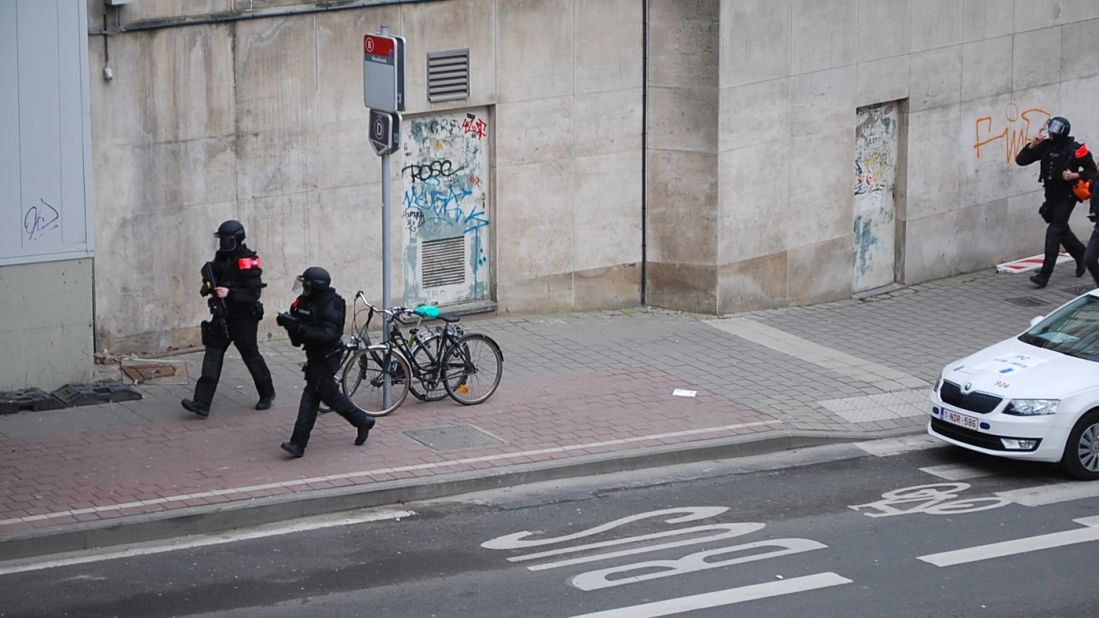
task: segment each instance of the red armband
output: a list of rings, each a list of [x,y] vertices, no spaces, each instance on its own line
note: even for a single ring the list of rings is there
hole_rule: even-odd
[[[238,268],[241,270],[249,270],[255,268],[261,268],[261,263],[259,257],[246,257],[238,259]]]
[[[1087,155],[1089,151],[1086,144],[1082,144],[1075,152],[1075,158],[1082,158]]]

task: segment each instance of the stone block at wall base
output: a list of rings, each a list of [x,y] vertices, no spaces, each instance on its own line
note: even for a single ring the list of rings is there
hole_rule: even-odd
[[[568,311],[572,309],[573,297],[573,277],[571,273],[550,275],[515,281],[499,282],[497,288],[498,314],[515,313],[547,313]]]
[[[853,267],[853,236],[844,236],[811,245],[788,250],[786,279],[790,304],[798,305],[823,303],[850,298],[852,291]]]
[[[551,275],[518,281],[502,282],[498,285],[498,312],[534,313],[568,311],[584,311],[636,307],[640,305],[640,265],[635,263],[562,274]]]
[[[647,305],[690,312],[714,314],[717,310],[717,269],[712,265],[650,262],[647,267]]]
[[[603,268],[574,272],[574,310],[581,311],[635,307],[640,306],[641,296],[641,271],[640,264],[635,263]]]
[[[716,309],[719,314],[725,314],[787,306],[787,253],[783,251],[760,257],[722,266],[718,272],[717,290],[718,304]]]

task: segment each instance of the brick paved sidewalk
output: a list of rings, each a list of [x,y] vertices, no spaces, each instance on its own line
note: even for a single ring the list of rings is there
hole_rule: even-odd
[[[381,419],[365,446],[353,447],[354,430],[335,414],[321,415],[304,459],[290,460],[278,447],[291,431],[301,387],[301,352],[284,342],[262,344],[279,394],[271,411],[253,411],[256,395],[242,363],[230,351],[211,416],[204,420],[181,409],[178,400],[191,394],[192,385],[143,385],[141,401],[0,416],[0,464],[7,473],[0,480],[0,559],[5,543],[174,514],[200,515],[206,512],[315,495],[317,490],[367,491],[401,479],[408,488],[499,471],[645,453],[792,435],[871,436],[923,431],[928,387],[944,363],[1023,329],[1030,318],[1068,300],[1084,282],[1062,266],[1046,290],[1034,290],[1024,276],[982,272],[879,295],[867,299],[715,318],[647,309],[574,314],[465,320],[468,330],[490,333],[501,345],[505,359],[503,383],[496,395],[483,405],[466,407],[450,401],[422,403],[410,398],[395,414]],[[201,352],[174,357],[188,361],[191,376],[197,375]],[[697,392],[694,397],[675,396],[676,388]]]

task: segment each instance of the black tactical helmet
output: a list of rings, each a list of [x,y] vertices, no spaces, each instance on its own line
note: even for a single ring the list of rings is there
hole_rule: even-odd
[[[1047,123],[1046,128],[1050,137],[1056,141],[1063,141],[1069,137],[1071,128],[1070,122],[1064,117],[1057,116],[1051,118]]]
[[[214,235],[219,239],[219,251],[233,251],[245,240],[245,231],[243,225],[239,222],[235,220],[227,220],[220,225]]]
[[[327,270],[320,267],[314,266],[306,269],[297,279],[301,284],[302,296],[309,296],[315,293],[319,293],[323,292],[329,288],[331,283],[331,277]]]

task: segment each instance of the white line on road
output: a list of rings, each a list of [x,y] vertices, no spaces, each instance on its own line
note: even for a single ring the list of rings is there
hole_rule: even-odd
[[[851,583],[851,580],[830,572],[811,575],[778,581],[744,586],[706,593],[574,616],[573,618],[650,618],[703,609],[726,606],[738,603]]]
[[[33,558],[0,563],[0,576],[5,575],[110,560],[120,558],[150,555],[186,549],[216,545],[342,526],[405,518],[416,515],[414,511],[400,510],[379,510],[352,516],[323,516],[300,520],[292,523],[282,523],[259,526],[247,530],[180,538],[132,545],[125,548],[107,551],[90,550],[65,554],[69,557],[43,561],[38,558]]]
[[[945,465],[922,467],[919,470],[931,475],[951,481],[971,479],[995,475],[995,471],[967,464],[948,464]]]
[[[918,557],[918,559],[940,567],[951,566],[985,560],[1099,540],[1099,517],[1095,516],[1072,520],[1087,527],[1077,529],[1034,536],[933,554]]]
[[[1099,497],[1099,482],[1086,483],[1077,481],[998,492],[997,496],[1007,498],[1016,503],[1026,506],[1040,506],[1082,499]]]

